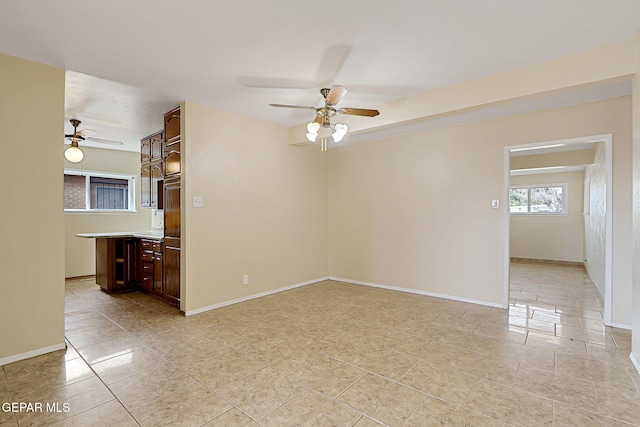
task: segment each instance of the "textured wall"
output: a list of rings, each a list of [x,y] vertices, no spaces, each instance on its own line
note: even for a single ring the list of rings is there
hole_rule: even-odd
[[[600,294],[604,300],[605,284],[605,226],[606,204],[606,179],[605,148],[604,143],[598,143],[595,149],[594,161],[593,165],[588,166],[585,172],[585,185],[588,185],[589,201],[589,208],[588,215],[585,215],[584,231],[585,235],[585,259],[587,260],[585,264],[590,277],[597,287]]]

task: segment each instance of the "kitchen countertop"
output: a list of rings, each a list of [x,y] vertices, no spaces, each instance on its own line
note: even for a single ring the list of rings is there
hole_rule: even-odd
[[[156,240],[163,240],[164,236],[163,231],[157,230],[146,230],[148,231],[122,232],[108,232],[88,233],[84,233],[76,234],[77,237],[90,238],[128,238],[126,237],[140,238]]]

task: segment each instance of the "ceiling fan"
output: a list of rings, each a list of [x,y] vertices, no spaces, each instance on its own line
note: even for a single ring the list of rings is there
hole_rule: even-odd
[[[124,142],[99,138],[92,136],[98,133],[97,131],[90,129],[83,129],[79,130],[77,129],[81,122],[80,120],[74,119],[69,119],[74,129],[73,134],[65,134],[65,139],[70,141],[71,146],[65,150],[65,158],[69,161],[75,163],[79,162],[83,159],[84,154],[77,145],[81,141],[89,141],[97,143],[113,145],[123,145]]]
[[[347,92],[346,87],[339,85],[332,85],[331,88],[322,88],[320,92],[325,101],[324,106],[318,107],[281,104],[268,104],[273,107],[303,109],[310,109],[315,111],[316,116],[315,120],[307,124],[307,130],[306,139],[314,143],[321,128],[327,128],[331,129],[334,143],[340,142],[346,134],[348,130],[348,125],[340,123],[331,124],[330,119],[338,114],[353,115],[370,117],[374,117],[380,114],[378,110],[357,108],[337,108],[336,106]],[[320,139],[322,152],[327,150],[327,136]]]

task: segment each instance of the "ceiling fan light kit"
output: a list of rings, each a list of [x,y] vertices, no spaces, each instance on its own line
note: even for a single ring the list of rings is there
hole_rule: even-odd
[[[341,123],[332,124],[329,119],[337,114],[355,115],[369,117],[374,117],[380,114],[378,110],[354,108],[334,108],[347,92],[346,87],[339,85],[332,85],[331,88],[324,88],[319,90],[325,101],[325,105],[321,107],[302,106],[281,104],[268,104],[273,107],[304,109],[311,109],[315,111],[317,119],[307,124],[307,128],[306,139],[313,144],[317,140],[319,132],[322,128],[326,128],[330,129],[332,138],[334,143],[340,143],[348,131],[348,125]],[[321,137],[320,140],[321,151],[326,151],[328,137]]]
[[[66,149],[64,155],[68,161],[73,163],[77,163],[83,160],[84,156],[83,151],[79,148],[76,140],[72,140],[71,146]]]

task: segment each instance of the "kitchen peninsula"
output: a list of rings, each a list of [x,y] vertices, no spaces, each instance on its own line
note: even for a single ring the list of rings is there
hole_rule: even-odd
[[[164,235],[162,231],[153,231],[90,233],[75,234],[77,237],[92,238],[96,239],[96,283],[107,293],[121,293],[141,291],[157,296],[174,305],[179,306],[180,292],[179,282],[174,283],[171,279],[167,280],[163,272]]]

